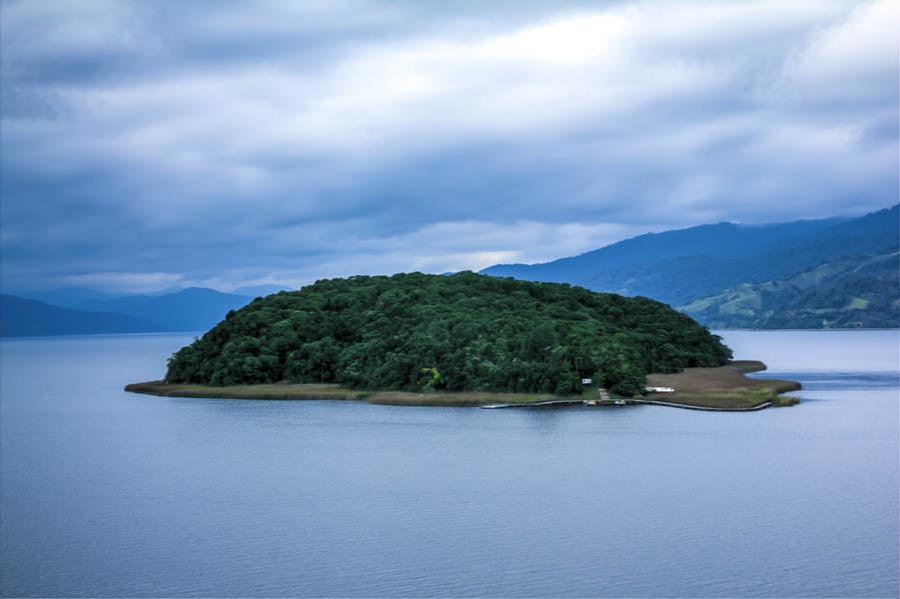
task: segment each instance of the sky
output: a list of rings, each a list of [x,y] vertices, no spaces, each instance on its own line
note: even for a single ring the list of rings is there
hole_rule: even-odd
[[[371,2],[367,1],[129,2],[6,0],[0,4],[0,282],[4,291],[82,285],[121,293],[194,285],[229,290],[239,285],[274,283],[296,286],[329,277],[409,271],[440,272],[482,268],[497,263],[543,261],[584,252],[637,234],[721,221],[752,223],[861,214],[892,205],[898,200],[898,1],[570,2]]]

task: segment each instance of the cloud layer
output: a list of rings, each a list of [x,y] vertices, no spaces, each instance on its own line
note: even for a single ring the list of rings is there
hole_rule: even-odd
[[[580,4],[523,3],[486,8],[479,3],[261,2],[210,3],[44,2],[30,0],[2,3],[2,131],[1,129],[3,287],[90,283],[108,288],[139,289],[194,283],[223,287],[267,281],[298,284],[326,276],[420,270],[435,272],[485,266],[500,261],[533,261],[577,253],[641,232],[727,219],[752,222],[867,212],[896,202],[898,173],[897,2],[711,2]]]

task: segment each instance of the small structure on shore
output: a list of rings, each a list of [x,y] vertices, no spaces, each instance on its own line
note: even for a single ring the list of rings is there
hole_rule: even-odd
[[[674,393],[675,389],[671,387],[666,387],[648,386],[644,388],[646,393]]]

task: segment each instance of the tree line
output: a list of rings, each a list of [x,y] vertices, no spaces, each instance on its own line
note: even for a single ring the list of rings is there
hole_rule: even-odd
[[[284,292],[257,299],[240,310],[229,312],[225,319],[200,338],[175,353],[168,362],[168,382],[220,385],[287,382],[302,383],[337,383],[352,388],[441,391],[498,391],[566,394],[581,393],[581,378],[589,378],[617,393],[631,395],[641,392],[648,372],[676,372],[686,367],[722,365],[732,353],[716,336],[690,318],[654,300],[594,292],[565,284],[528,282],[465,272],[446,276],[417,273],[322,280],[295,292]]]

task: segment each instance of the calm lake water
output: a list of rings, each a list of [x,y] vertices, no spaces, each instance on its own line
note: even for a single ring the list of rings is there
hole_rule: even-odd
[[[898,593],[900,379],[897,330],[848,332],[725,332],[738,358],[764,359],[773,375],[803,381],[800,406],[742,414],[710,413],[655,407],[494,410],[376,406],[350,402],[279,402],[161,398],[124,393],[124,383],[161,377],[167,355],[191,340],[181,335],[75,337],[2,341],[1,433],[0,586],[3,595],[80,596],[662,596],[895,597]]]

